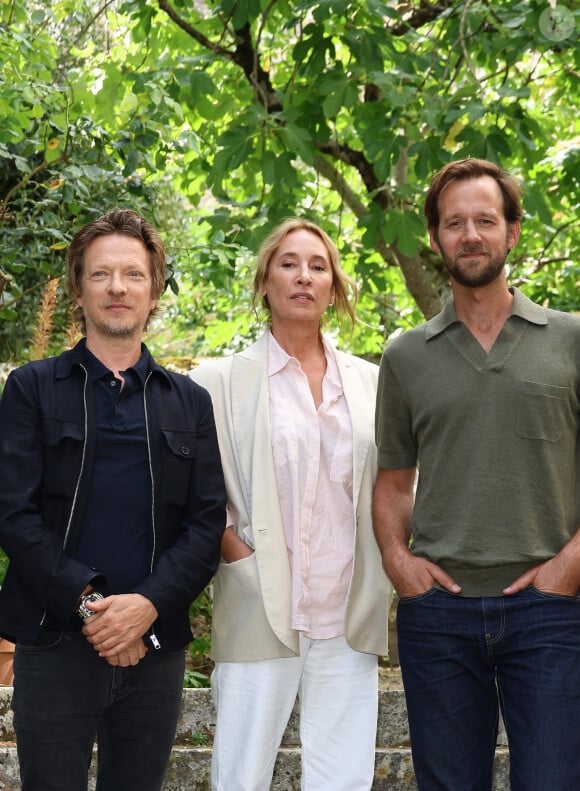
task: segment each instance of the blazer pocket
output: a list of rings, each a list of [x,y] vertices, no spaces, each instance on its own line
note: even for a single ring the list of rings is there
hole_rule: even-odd
[[[236,632],[250,627],[256,613],[263,610],[262,594],[259,579],[255,552],[249,556],[230,563],[221,562],[214,580],[213,624],[222,639],[229,641],[234,638]]]

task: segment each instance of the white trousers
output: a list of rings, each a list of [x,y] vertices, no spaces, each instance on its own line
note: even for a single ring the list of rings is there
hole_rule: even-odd
[[[217,663],[212,675],[212,687],[217,716],[212,758],[211,791],[269,791],[277,753],[297,696],[300,702],[300,736],[302,751],[302,791],[370,791],[373,782],[378,704],[378,680],[377,657],[351,650],[342,636],[326,640],[311,640],[301,636],[299,657],[236,663]]]

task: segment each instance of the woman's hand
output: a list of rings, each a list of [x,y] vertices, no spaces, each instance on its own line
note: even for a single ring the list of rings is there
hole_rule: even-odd
[[[221,551],[222,559],[228,563],[234,562],[243,558],[248,557],[253,554],[254,550],[239,537],[233,527],[229,526],[224,533],[221,545]]]

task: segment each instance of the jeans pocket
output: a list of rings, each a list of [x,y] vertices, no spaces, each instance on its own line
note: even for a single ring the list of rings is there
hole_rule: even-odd
[[[408,604],[423,601],[428,598],[432,596],[438,589],[434,586],[422,593],[412,596],[403,597],[399,597],[399,604]]]
[[[547,591],[544,591],[532,585],[528,587],[530,591],[538,596],[538,597],[547,599],[556,600],[576,602],[580,602],[580,597],[579,593],[574,596],[559,594]]]
[[[45,631],[33,640],[18,640],[16,646],[17,650],[22,651],[34,652],[40,650],[50,649],[60,645],[63,639],[63,633],[59,631]]]

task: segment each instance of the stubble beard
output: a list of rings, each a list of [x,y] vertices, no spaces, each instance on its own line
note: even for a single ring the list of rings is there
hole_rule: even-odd
[[[480,288],[488,285],[495,281],[502,273],[505,267],[509,248],[495,254],[491,253],[481,245],[465,245],[452,257],[448,256],[440,246],[441,254],[449,274],[459,285],[469,288]],[[461,255],[479,253],[489,259],[486,265],[482,267],[478,264],[474,265],[462,265],[460,259]]]
[[[113,338],[127,338],[135,336],[137,333],[137,327],[133,326],[117,327],[107,326],[102,327],[101,331],[103,335]]]
[[[109,338],[131,338],[141,334],[145,327],[141,327],[134,323],[121,324],[117,324],[105,322],[99,322],[96,326],[97,331],[101,336]]]

